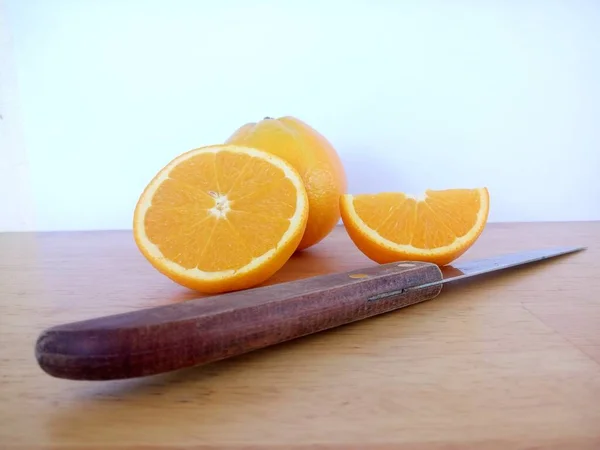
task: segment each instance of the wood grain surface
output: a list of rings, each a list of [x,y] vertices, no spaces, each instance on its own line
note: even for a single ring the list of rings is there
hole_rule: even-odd
[[[137,252],[129,231],[22,234],[0,233],[0,448],[169,449],[331,448],[340,449],[600,449],[600,222],[574,223],[490,224],[463,260],[547,246],[587,245],[586,251],[542,263],[446,286],[437,299],[356,323],[202,367],[139,379],[102,382],[62,380],[50,377],[37,366],[34,353],[35,340],[43,329],[59,324],[188,300],[197,296],[154,271]],[[341,227],[329,237],[312,249],[295,256],[268,284],[322,274],[374,266],[355,248]]]

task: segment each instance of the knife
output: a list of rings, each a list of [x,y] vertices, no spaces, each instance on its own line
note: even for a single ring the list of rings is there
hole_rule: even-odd
[[[43,371],[54,377],[76,380],[107,380],[148,376],[221,360],[416,304],[437,297],[446,283],[579,251],[584,247],[562,247],[502,255],[492,258],[462,262],[441,268],[434,264],[416,261],[400,261],[348,272],[325,275],[192,300],[184,302],[55,326],[40,333],[35,347],[36,360]]]

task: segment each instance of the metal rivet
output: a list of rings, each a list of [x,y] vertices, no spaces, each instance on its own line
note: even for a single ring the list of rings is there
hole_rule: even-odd
[[[349,277],[352,278],[357,279],[364,278],[368,278],[368,276],[367,274],[363,274],[359,273],[360,274],[350,274]]]

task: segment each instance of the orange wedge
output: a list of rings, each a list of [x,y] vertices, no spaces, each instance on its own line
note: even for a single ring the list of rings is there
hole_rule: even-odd
[[[439,265],[445,265],[456,259],[472,246],[482,232],[487,222],[489,209],[489,194],[486,188],[471,189],[427,190],[423,196],[417,197],[398,192],[354,195],[346,194],[340,198],[341,216],[348,234],[359,250],[371,259],[379,263],[385,263],[403,260],[413,260],[429,262]]]
[[[195,290],[210,293],[217,293],[248,288],[260,284],[282,267],[296,249],[305,231],[308,215],[308,198],[300,175],[291,165],[280,158],[258,149],[233,145],[213,145],[192,150],[174,159],[153,178],[140,197],[134,212],[133,228],[135,240],[141,252],[156,269],[177,283]]]

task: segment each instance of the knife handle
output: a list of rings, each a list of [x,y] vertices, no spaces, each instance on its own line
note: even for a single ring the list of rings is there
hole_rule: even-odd
[[[45,372],[55,377],[79,380],[106,380],[146,376],[217,361],[398,309],[436,297],[441,290],[442,273],[437,265],[412,261],[378,265],[358,271],[325,275],[203,298],[142,310],[55,326],[42,332],[37,341],[35,350],[37,362]]]

